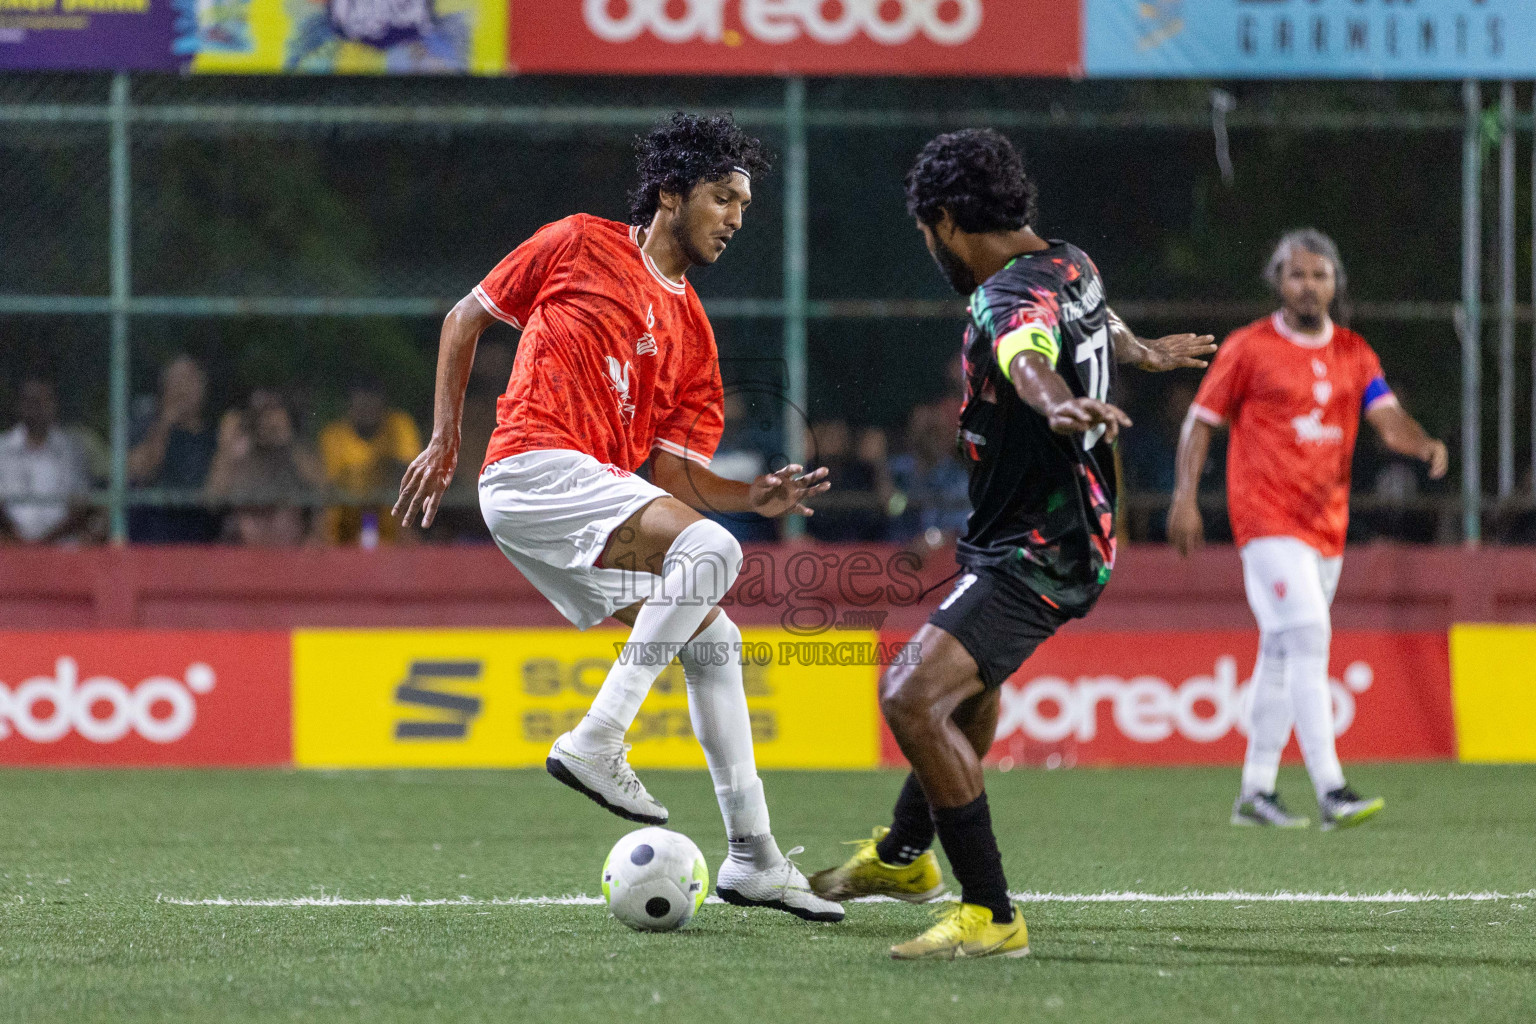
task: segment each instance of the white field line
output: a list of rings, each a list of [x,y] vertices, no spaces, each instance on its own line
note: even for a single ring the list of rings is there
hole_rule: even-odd
[[[1021,903],[1341,903],[1396,904],[1499,901],[1536,898],[1536,890],[1519,893],[1503,893],[1490,891],[1440,894],[1405,892],[1364,893],[1201,891],[1170,893],[1123,892],[1079,893],[1021,892],[1011,895]],[[603,898],[579,894],[555,897],[489,898],[470,897],[417,899],[409,896],[390,898],[349,898],[329,895],[280,898],[193,898],[158,896],[156,902],[182,906],[254,907],[261,908],[404,907],[601,906]],[[867,897],[851,902],[880,902],[884,897]],[[705,902],[722,903],[717,897],[711,896]]]

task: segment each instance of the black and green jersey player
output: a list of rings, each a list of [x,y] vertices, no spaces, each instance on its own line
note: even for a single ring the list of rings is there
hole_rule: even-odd
[[[972,514],[957,551],[961,577],[916,637],[921,656],[889,670],[881,683],[881,709],[913,771],[902,789],[890,831],[844,866],[813,877],[812,885],[856,885],[864,892],[881,892],[881,878],[890,878],[888,894],[912,898],[910,876],[938,834],[961,886],[961,904],[924,935],[891,951],[898,958],[1021,954],[1028,937],[1009,899],[983,786],[981,761],[996,735],[1000,685],[1061,624],[1089,612],[1113,568],[1115,483],[1111,444],[1130,419],[1108,401],[1116,361],[1154,370],[1201,366],[1214,347],[1209,336],[1177,335],[1151,341],[1139,339],[1106,306],[1102,280],[1088,255],[1068,243],[1043,239],[1032,230],[1035,191],[1012,144],[996,131],[969,130],[938,136],[923,149],[906,180],[907,201],[930,252],[953,287],[972,300],[963,351],[967,393],[957,441],[969,464]]]

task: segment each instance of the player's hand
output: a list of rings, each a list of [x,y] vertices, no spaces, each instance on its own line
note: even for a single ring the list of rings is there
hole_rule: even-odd
[[[752,510],[763,516],[771,518],[794,512],[809,516],[815,513],[802,503],[813,496],[827,491],[831,485],[826,481],[829,471],[824,467],[806,473],[800,464],[790,464],[775,472],[758,477],[750,486],[749,501]]]
[[[1197,504],[1194,500],[1175,499],[1169,509],[1167,524],[1168,538],[1183,557],[1203,546],[1203,521]]]
[[[392,511],[403,527],[409,527],[419,510],[421,528],[427,528],[431,525],[440,506],[442,496],[451,482],[457,463],[459,442],[457,438],[449,440],[434,436],[427,446],[407,467],[400,486],[399,496]]]
[[[1439,480],[1446,475],[1448,468],[1448,450],[1444,442],[1433,439],[1430,443],[1430,451],[1428,456],[1425,460],[1428,464],[1428,474],[1431,480]]]
[[[1085,397],[1061,402],[1051,408],[1048,418],[1050,429],[1057,434],[1085,433],[1101,425],[1105,427],[1105,438],[1110,441],[1116,440],[1120,429],[1132,426],[1132,421],[1122,410],[1108,403]]]
[[[1211,356],[1218,349],[1213,336],[1182,333],[1154,339],[1141,339],[1145,353],[1141,361],[1136,364],[1140,370],[1151,372],[1160,372],[1183,368],[1205,368],[1209,361],[1200,357]]]

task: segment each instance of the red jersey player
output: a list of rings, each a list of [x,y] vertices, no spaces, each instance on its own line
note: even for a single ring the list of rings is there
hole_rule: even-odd
[[[730,854],[716,875],[718,895],[732,903],[776,908],[813,921],[841,920],[842,907],[817,896],[775,843],[755,762],[740,661],[741,633],[717,605],[741,570],[741,549],[729,532],[696,510],[811,514],[801,502],[827,489],[825,468],[806,474],[795,464],[746,484],[720,478],[707,469],[722,432],[722,392],[715,338],[685,270],[716,261],[742,223],[754,175],[768,167],[760,146],[726,117],[703,118],[678,113],[637,141],[639,184],[633,193],[630,225],[579,214],[546,226],[501,261],[446,318],[440,342],[432,439],[404,476],[395,513],[429,526],[457,464],[462,404],[478,336],[496,318],[523,331],[508,389],[498,400],[497,423],[478,482],[482,511],[495,541],[510,561],[577,627],[585,629],[611,616],[632,627],[624,657],[617,659],[583,721],[553,744],[545,766],[555,778],[625,819],[665,824],[668,811],[647,792],[628,763],[623,740],[656,676],[677,656],[684,669],[693,725],[706,757],[728,833]],[[634,475],[650,459],[654,484]]]
[[[1307,820],[1287,813],[1274,792],[1280,757],[1293,725],[1315,790],[1323,829],[1359,824],[1384,806],[1383,799],[1362,799],[1347,786],[1336,753],[1328,678],[1329,610],[1339,577],[1346,532],[1351,459],[1362,414],[1392,451],[1427,462],[1432,479],[1445,475],[1448,451],[1403,410],[1386,384],[1377,355],[1361,336],[1332,322],[1328,311],[1344,285],[1344,271],[1333,241],[1309,228],[1283,236],[1264,275],[1281,298],[1281,310],[1232,334],[1219,350],[1186,419],[1178,450],[1176,487],[1169,518],[1169,537],[1183,555],[1202,543],[1203,526],[1196,502],[1197,483],[1206,460],[1212,429],[1230,427],[1227,485],[1230,520],[1244,566],[1245,588],[1262,636],[1253,679],[1249,742],[1232,824],[1305,827]]]

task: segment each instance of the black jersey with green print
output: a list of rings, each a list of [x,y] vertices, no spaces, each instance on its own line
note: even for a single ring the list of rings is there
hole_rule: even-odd
[[[961,565],[1007,567],[1048,604],[1074,617],[1086,614],[1109,579],[1115,556],[1113,515],[1116,490],[1113,453],[1100,428],[1088,434],[1057,435],[1044,417],[1021,400],[1012,385],[1010,364],[1019,353],[1032,350],[1047,357],[1075,395],[1107,400],[1114,361],[1102,280],[1088,255],[1068,243],[1053,240],[1047,249],[1017,256],[972,294],[963,350],[966,390],[957,445],[970,467],[969,493],[973,510],[956,555]]]

